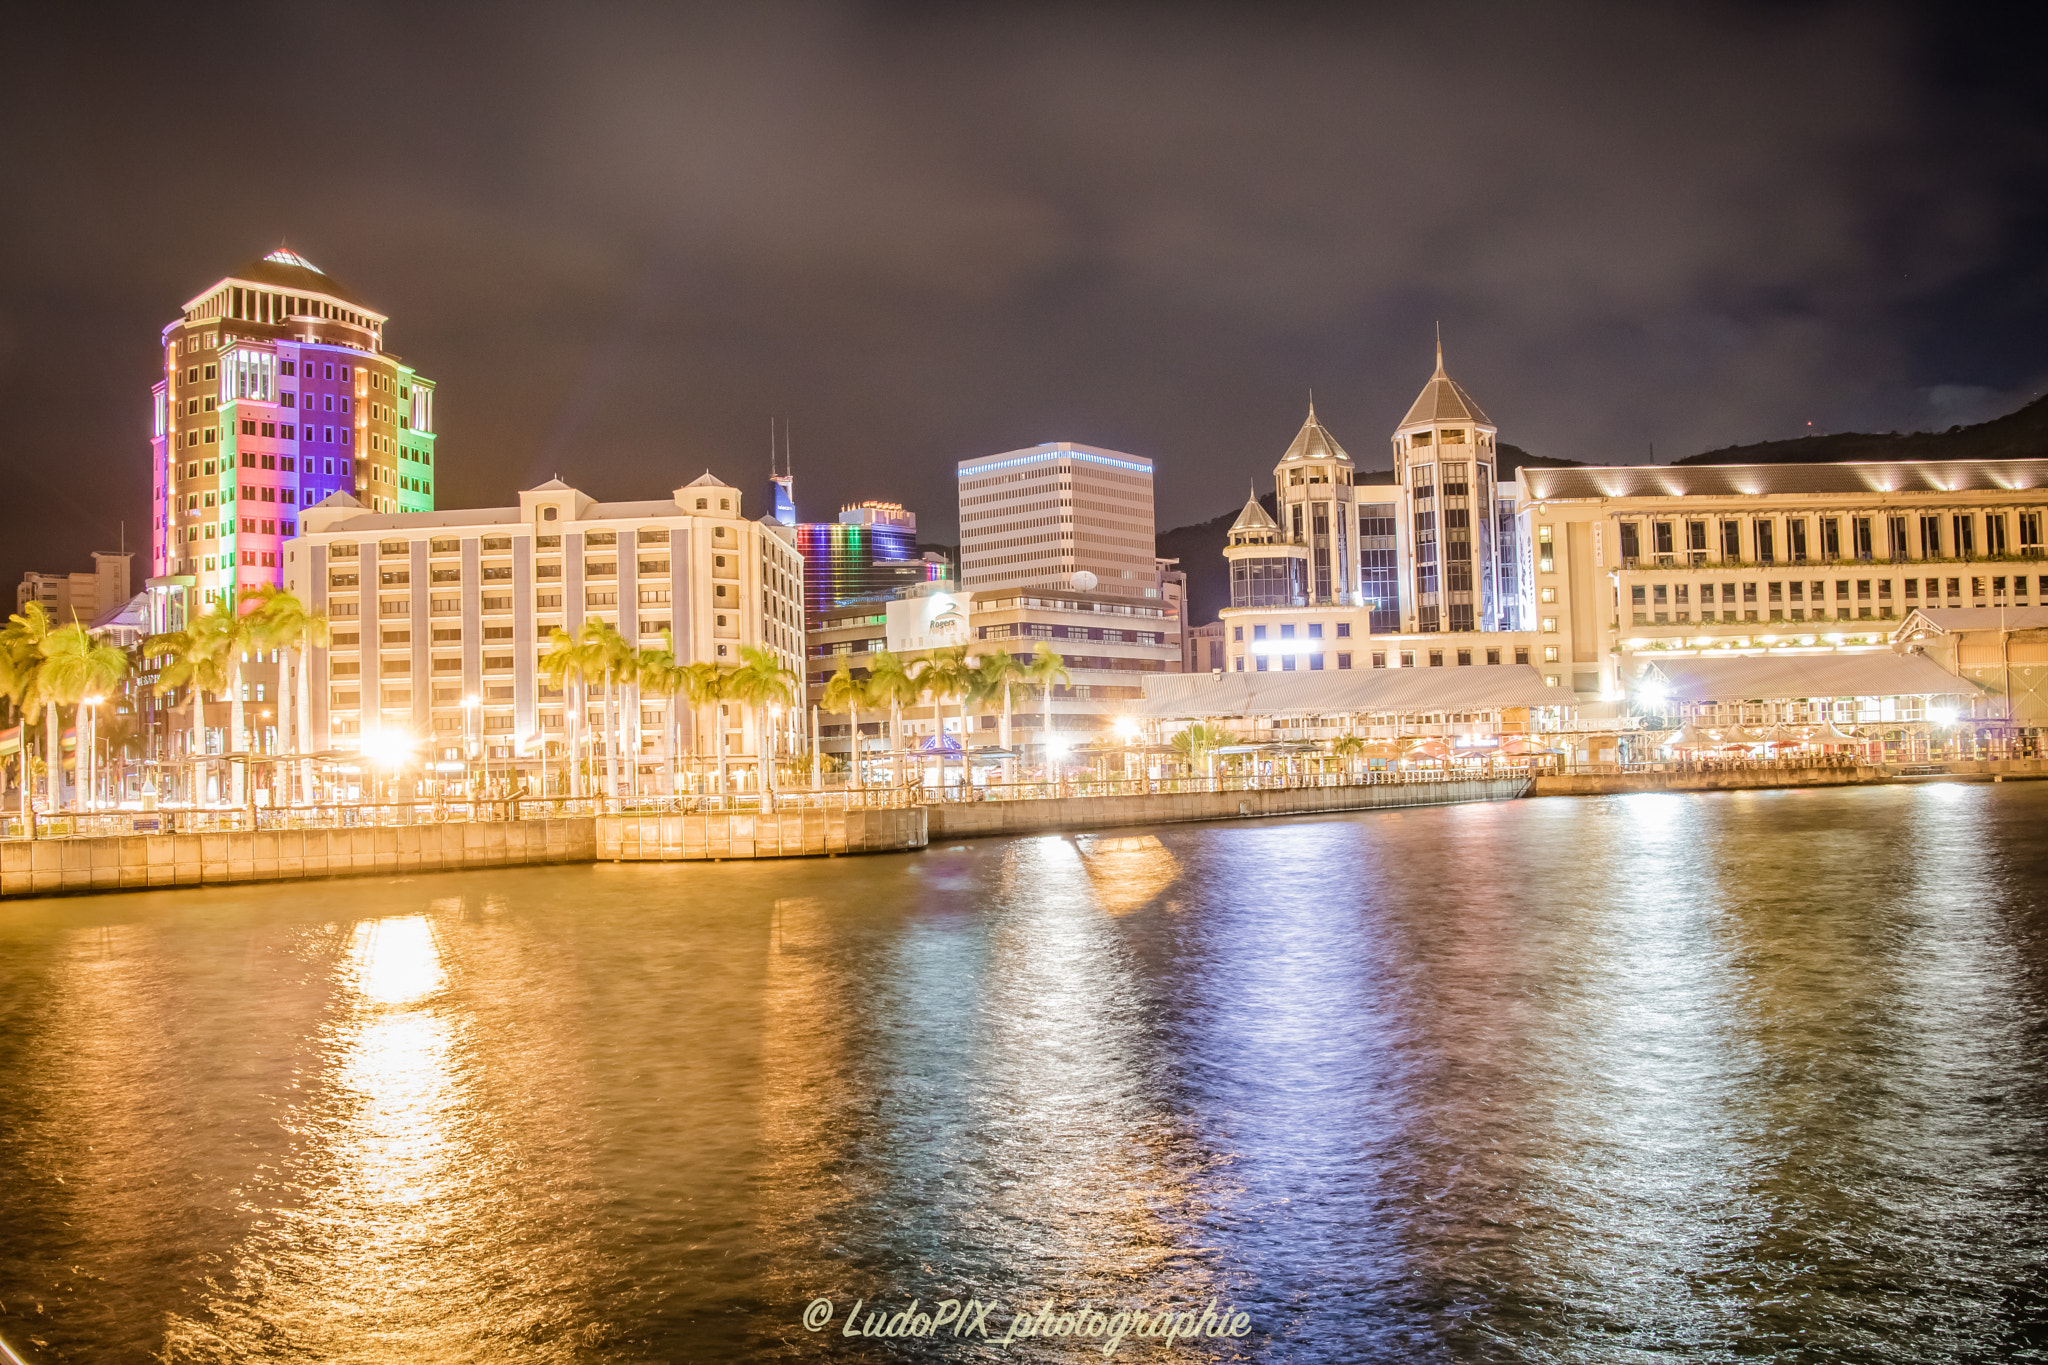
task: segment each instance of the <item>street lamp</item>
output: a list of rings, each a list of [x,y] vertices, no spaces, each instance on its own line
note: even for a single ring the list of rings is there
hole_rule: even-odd
[[[469,751],[467,758],[473,762],[478,758],[481,747],[482,724],[479,698],[473,694],[464,698],[462,704],[465,714],[464,728],[465,744]],[[470,723],[473,718],[476,723],[478,736],[472,740],[470,730]],[[488,776],[487,755],[484,755],[484,776],[486,783]],[[472,784],[471,796],[474,798],[478,793]]]

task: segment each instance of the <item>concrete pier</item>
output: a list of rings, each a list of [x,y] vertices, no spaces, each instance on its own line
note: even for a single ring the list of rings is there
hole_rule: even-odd
[[[626,814],[595,817],[597,861],[688,861],[816,856],[910,850],[927,844],[927,807],[916,806],[893,808],[790,808],[766,815],[749,812],[686,814]]]

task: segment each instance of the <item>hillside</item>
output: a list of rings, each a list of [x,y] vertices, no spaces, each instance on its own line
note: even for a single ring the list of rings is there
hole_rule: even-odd
[[[1953,427],[1944,432],[1894,433],[1842,433],[1726,447],[1677,460],[1680,465],[1784,463],[1826,463],[1881,460],[1941,460],[2039,458],[2048,455],[2048,398],[2039,399],[2003,417],[1975,425]]]

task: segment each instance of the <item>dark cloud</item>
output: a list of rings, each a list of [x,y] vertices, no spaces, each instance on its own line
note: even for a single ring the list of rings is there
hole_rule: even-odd
[[[122,521],[145,525],[143,425],[157,329],[221,271],[285,238],[392,314],[391,344],[442,384],[444,505],[504,502],[516,485],[557,471],[606,495],[644,494],[704,468],[758,482],[771,415],[793,422],[802,504],[816,517],[865,495],[902,498],[950,535],[954,459],[1053,438],[1123,447],[1159,460],[1161,526],[1211,515],[1290,438],[1307,391],[1353,453],[1371,461],[1428,370],[1431,327],[1441,320],[1452,365],[1517,445],[1570,458],[1625,461],[1825,428],[1947,426],[2032,397],[2047,366],[2039,196],[2045,124],[2026,64],[1940,12],[1872,6],[1256,6],[267,7],[46,13],[0,52],[0,461],[0,571],[79,565]]]

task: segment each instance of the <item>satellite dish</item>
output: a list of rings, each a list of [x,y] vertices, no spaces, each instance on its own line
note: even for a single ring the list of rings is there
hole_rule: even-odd
[[[1072,576],[1071,581],[1072,585],[1076,590],[1084,592],[1093,591],[1097,586],[1099,580],[1093,572],[1085,570],[1078,570]]]

